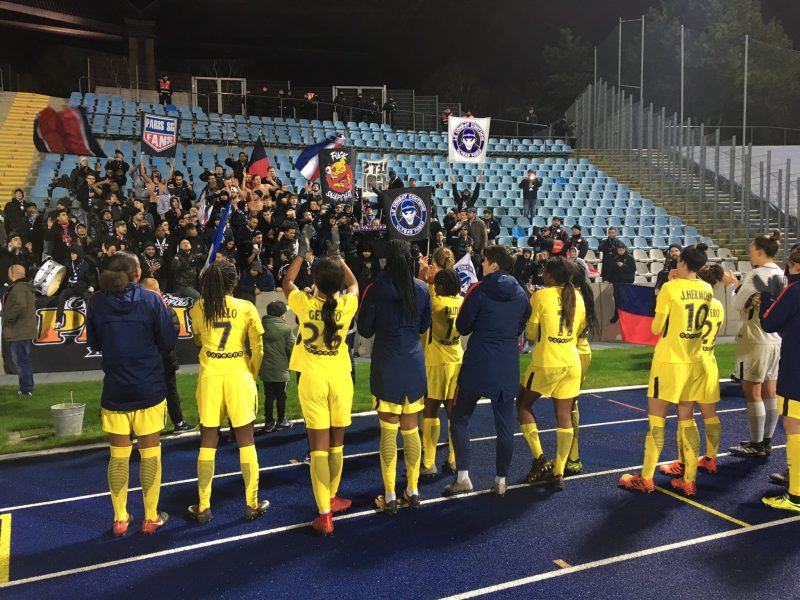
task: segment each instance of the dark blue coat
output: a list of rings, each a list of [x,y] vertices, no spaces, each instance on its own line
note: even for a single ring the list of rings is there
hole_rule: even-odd
[[[128,411],[156,406],[166,398],[166,386],[163,362],[160,351],[166,351],[175,347],[177,342],[177,332],[173,324],[172,316],[160,295],[144,289],[138,284],[130,283],[120,295],[103,292],[95,293],[90,299],[87,312],[87,343],[92,350],[102,352],[102,367],[105,373],[101,403],[102,408],[115,411]]]
[[[800,360],[800,275],[789,275],[788,280],[788,286],[776,299],[768,292],[762,292],[759,314],[762,327],[765,332],[772,333],[778,332],[782,337],[778,378],[777,383],[777,393],[787,399],[800,400],[800,371],[798,367]]]
[[[519,388],[520,372],[519,339],[531,314],[531,309],[528,297],[515,278],[502,269],[489,275],[471,287],[465,298],[455,325],[461,335],[470,335],[458,381],[459,387],[490,398],[496,398],[501,394],[508,400],[515,397]]]
[[[424,354],[420,337],[431,325],[431,301],[428,287],[422,282],[415,279],[417,302],[415,315],[412,321],[406,322],[402,316],[402,300],[390,274],[382,271],[364,292],[358,316],[357,326],[360,335],[366,337],[375,336],[371,360],[370,381],[371,393],[378,399],[401,404],[406,397],[410,403],[427,395],[427,383]]]

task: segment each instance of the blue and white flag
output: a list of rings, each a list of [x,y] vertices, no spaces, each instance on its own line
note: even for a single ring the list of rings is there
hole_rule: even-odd
[[[449,162],[472,163],[484,163],[486,159],[489,141],[490,118],[464,118],[450,116],[448,120],[448,158]]]
[[[461,283],[462,295],[464,295],[473,284],[477,283],[478,279],[470,254],[465,254],[453,267],[459,277],[460,283]]]
[[[295,168],[309,181],[316,181],[319,177],[319,162],[318,155],[319,151],[325,149],[340,148],[344,146],[346,139],[344,136],[330,136],[324,140],[305,148],[298,157],[295,163]]]
[[[231,201],[229,200],[220,213],[220,222],[215,232],[214,240],[205,264],[201,271],[201,275],[209,266],[215,262],[217,253],[222,243],[226,226],[231,208]]]

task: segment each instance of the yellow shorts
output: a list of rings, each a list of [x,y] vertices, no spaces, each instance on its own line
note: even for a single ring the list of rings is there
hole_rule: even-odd
[[[102,430],[108,434],[128,435],[132,433],[138,436],[144,436],[159,432],[165,428],[167,412],[167,404],[165,400],[155,406],[131,411],[112,411],[105,409],[101,409],[101,416]]]
[[[582,386],[588,373],[589,366],[592,360],[592,354],[590,353],[585,354],[581,353],[579,354],[581,365],[581,386]]]
[[[432,366],[426,366],[426,370],[428,386],[428,398],[434,400],[443,401],[451,399],[455,396],[457,381],[461,366],[460,363],[445,364]]]
[[[395,415],[408,414],[413,414],[421,412],[424,408],[424,398],[421,398],[413,402],[409,402],[408,398],[405,398],[402,404],[383,400],[379,400],[373,395],[373,405],[376,411],[379,412],[390,413]]]
[[[257,386],[253,377],[247,372],[224,375],[200,375],[197,384],[196,397],[200,424],[205,427],[219,427],[223,424],[226,413],[233,428],[241,427],[255,421],[258,398]]]
[[[579,396],[582,378],[580,362],[566,367],[539,367],[529,366],[521,381],[521,386],[528,390],[544,396],[559,399],[569,399]]]
[[[320,377],[307,373],[303,373],[298,384],[298,393],[300,405],[307,429],[328,429],[332,427],[345,427],[350,426],[354,391],[352,379],[349,374],[345,377],[336,378]]]
[[[787,399],[779,395],[777,396],[778,406],[778,411],[780,415],[796,419],[800,419],[800,401],[792,399]]]
[[[704,393],[697,403],[706,404],[714,404],[720,401],[719,373],[717,364],[715,359],[708,359],[703,362],[705,377]]]
[[[671,363],[653,361],[650,372],[648,390],[648,397],[660,399],[675,404],[690,401],[699,402],[705,397],[706,383],[707,382],[705,369],[702,363],[689,364]]]

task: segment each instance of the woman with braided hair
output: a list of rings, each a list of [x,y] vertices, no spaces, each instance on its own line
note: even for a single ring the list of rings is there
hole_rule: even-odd
[[[264,513],[269,506],[268,500],[258,500],[259,469],[253,434],[257,397],[256,383],[263,355],[263,327],[255,306],[248,301],[232,297],[238,277],[235,267],[227,261],[216,261],[205,270],[200,279],[200,298],[190,310],[194,341],[201,348],[199,356],[200,367],[196,395],[201,431],[201,440],[198,461],[198,481],[199,503],[188,507],[189,516],[200,523],[211,521],[210,499],[220,427],[227,412],[239,449],[241,468],[245,486],[245,519],[252,520]],[[245,341],[249,341],[250,355],[245,350]]]

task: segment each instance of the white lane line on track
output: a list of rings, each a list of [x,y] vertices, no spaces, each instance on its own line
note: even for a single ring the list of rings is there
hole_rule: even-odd
[[[682,550],[687,547],[781,526],[799,522],[800,516],[794,516],[748,527],[702,536],[629,553],[614,556],[603,559],[543,573],[482,588],[442,598],[442,600],[465,600],[527,585],[592,569],[676,550]]]
[[[67,447],[0,455],[0,462],[17,460],[36,457],[80,452],[90,450],[107,448],[107,442],[96,443]],[[598,393],[647,389],[648,385],[636,385],[634,386],[622,386],[582,390],[580,395],[590,395],[596,397]],[[186,438],[199,437],[199,431],[168,436],[163,440],[169,441]],[[378,415],[374,410],[357,413],[353,413],[351,417],[358,418]],[[483,405],[491,403],[488,399],[482,399],[477,403]],[[291,423],[304,423],[304,419],[293,419]],[[730,383],[732,379],[721,379],[719,383]],[[226,432],[229,428],[222,428]]]
[[[7,512],[16,511],[108,496],[110,492],[106,491],[77,496],[6,507],[0,507],[0,512]],[[579,425],[579,429],[583,429],[648,421],[647,417]],[[303,466],[304,463],[298,462],[260,467],[259,472],[265,472]],[[161,488],[197,483],[197,478],[187,478],[162,483]],[[364,452],[346,455],[344,460],[379,455],[379,451]],[[240,471],[224,473],[215,474],[213,479],[218,479],[242,475]],[[471,439],[470,442],[479,442],[495,440],[497,436],[486,436]],[[747,408],[720,409],[717,414],[745,411]],[[556,428],[539,430],[539,434],[556,432]],[[129,493],[141,491],[141,487],[129,487]],[[448,442],[441,442],[436,446],[441,447],[446,446]],[[516,432],[515,437],[523,436],[521,432]],[[666,418],[676,419],[676,415],[670,415]],[[397,452],[403,452],[402,446]]]
[[[252,539],[299,529],[310,526],[312,522],[304,522],[198,543],[141,555],[54,572],[12,581],[0,585],[0,589],[43,581],[142,561],[240,541]],[[586,473],[569,477],[568,482],[589,479],[618,473],[639,470],[642,465],[628,466],[591,473]],[[428,505],[492,494],[491,488],[448,497],[439,497],[423,500],[421,504]],[[377,510],[366,510],[337,516],[334,520],[338,522],[362,517],[382,514]],[[762,529],[771,523],[779,524],[800,520],[800,516],[787,519],[735,530],[741,532],[747,532]],[[586,569],[585,564],[557,571],[561,574]],[[508,485],[508,491],[532,487],[529,483]],[[669,549],[680,547],[688,542],[681,542],[676,544],[671,544]],[[552,576],[550,572],[535,576],[545,579]],[[778,449],[785,448],[785,444],[772,447]],[[665,461],[658,464],[668,464],[672,461]],[[546,485],[545,481],[534,485]],[[720,453],[719,457],[728,456]],[[715,536],[703,536],[706,538]],[[499,588],[495,591],[506,588]],[[585,563],[590,565],[595,563]]]

